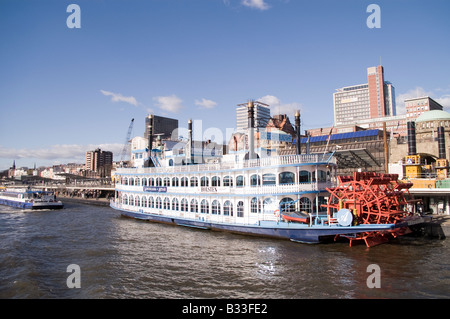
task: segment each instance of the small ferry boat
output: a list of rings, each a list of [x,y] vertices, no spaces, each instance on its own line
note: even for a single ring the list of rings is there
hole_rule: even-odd
[[[3,189],[0,189],[0,204],[23,209],[29,209],[33,210],[44,209],[62,209],[64,205],[62,202],[57,200],[55,194],[52,192],[37,190],[33,190],[29,188],[7,188]]]
[[[249,113],[249,128],[247,134],[248,145],[243,153],[231,150],[226,154],[217,156],[218,152],[209,152],[215,156],[202,156],[202,163],[193,164],[192,122],[189,122],[189,141],[177,148],[169,149],[166,144],[154,149],[152,140],[151,120],[148,146],[142,153],[147,155],[147,163],[141,167],[119,168],[116,172],[115,196],[111,200],[111,207],[120,211],[123,216],[147,221],[165,223],[189,227],[287,239],[295,242],[316,243],[340,237],[350,238],[370,234],[382,234],[395,232],[397,228],[408,226],[407,222],[399,223],[358,223],[353,208],[341,210],[329,204],[330,190],[337,186],[336,161],[333,152],[321,154],[300,154],[298,144],[296,153],[289,155],[282,155],[272,144],[270,149],[265,149],[260,145],[254,148],[253,117],[253,101],[248,103]],[[299,136],[299,120],[296,113],[297,141]]]

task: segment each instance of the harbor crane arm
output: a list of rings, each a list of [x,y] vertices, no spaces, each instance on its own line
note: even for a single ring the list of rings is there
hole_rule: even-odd
[[[134,118],[133,118],[129,126],[126,138],[121,154],[121,161],[123,161],[127,151],[127,149],[129,145],[131,135],[133,127],[134,122]]]

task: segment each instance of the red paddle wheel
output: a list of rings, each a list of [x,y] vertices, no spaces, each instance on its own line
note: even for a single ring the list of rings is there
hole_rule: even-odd
[[[412,186],[412,183],[406,183],[398,182],[398,174],[360,173],[356,172],[351,176],[342,176],[338,177],[340,183],[337,187],[329,189],[330,195],[327,206],[329,218],[332,218],[334,213],[342,209],[349,209],[353,214],[353,225],[366,224],[395,224],[403,220],[407,216],[411,215],[407,210],[407,202],[405,198],[405,193],[409,193],[408,189]],[[350,246],[355,241],[364,241],[368,247],[383,243],[387,241],[389,237],[396,237],[404,234],[409,230],[405,227],[382,232],[378,231],[360,233],[353,236],[338,235],[350,239]]]

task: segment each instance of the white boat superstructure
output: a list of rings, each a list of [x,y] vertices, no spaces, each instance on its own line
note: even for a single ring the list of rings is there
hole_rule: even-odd
[[[33,190],[29,188],[7,188],[0,191],[0,204],[23,209],[59,209],[63,208],[62,202],[57,200],[55,194],[52,192],[43,191],[39,190]]]

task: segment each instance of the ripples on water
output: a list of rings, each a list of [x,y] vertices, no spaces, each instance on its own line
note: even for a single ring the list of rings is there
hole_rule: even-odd
[[[406,238],[369,249],[364,246],[349,247],[347,243],[310,245],[217,232],[199,230],[145,222],[124,218],[110,208],[67,203],[65,209],[58,211],[24,212],[0,206],[0,298],[362,298],[448,298],[450,294],[450,246],[448,240],[432,240],[424,238]],[[81,269],[81,289],[67,289],[66,281],[69,274],[66,270],[69,264],[78,264]],[[378,264],[381,269],[381,289],[369,289],[366,284],[369,264]]]

